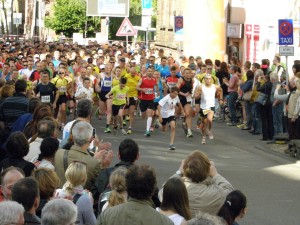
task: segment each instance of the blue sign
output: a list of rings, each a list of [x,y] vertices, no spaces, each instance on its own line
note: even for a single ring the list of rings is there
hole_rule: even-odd
[[[182,35],[183,33],[183,16],[175,16],[174,25],[175,23],[175,34],[178,34]]]
[[[279,38],[279,45],[293,45],[293,20],[291,19],[283,19],[279,20],[278,28]]]
[[[142,8],[145,9],[151,9],[152,7],[152,0],[142,0]]]

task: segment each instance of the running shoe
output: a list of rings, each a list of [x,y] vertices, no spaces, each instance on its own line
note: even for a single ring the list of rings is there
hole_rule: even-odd
[[[155,126],[156,130],[157,129],[162,126],[160,122],[159,123],[159,119],[156,119]]]
[[[150,137],[150,131],[146,131],[144,135],[147,137]]]
[[[191,131],[189,133],[188,131],[186,137],[193,137],[193,135]]]
[[[105,127],[104,133],[111,133],[111,130],[108,126],[106,129]]]
[[[123,122],[123,126],[126,127],[127,123],[124,119]]]
[[[182,125],[182,129],[183,129],[185,134],[187,135],[188,133],[187,127],[185,122],[183,122]]]
[[[169,145],[169,150],[175,150],[176,149],[174,145]]]
[[[206,144],[206,137],[203,137],[202,140],[201,144],[202,142],[202,144]]]
[[[208,134],[207,132],[209,139],[212,139],[210,140],[214,139],[214,137],[211,130],[209,132],[208,130]]]
[[[125,120],[128,122],[130,119],[130,117],[128,116],[126,116]]]
[[[154,127],[152,125],[150,128],[150,132],[153,132],[154,131]]]
[[[126,135],[127,133],[124,128],[119,129],[121,130],[122,135]]]
[[[118,126],[115,126],[113,132],[115,135],[117,134]]]
[[[132,131],[130,127],[127,131],[127,134],[132,134]]]

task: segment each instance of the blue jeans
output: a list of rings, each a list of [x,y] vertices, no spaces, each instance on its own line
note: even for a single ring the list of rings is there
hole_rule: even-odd
[[[237,123],[238,121],[237,122],[236,109],[236,102],[238,97],[238,93],[236,92],[230,92],[228,96],[228,104],[229,110],[231,117],[231,122],[233,123]]]
[[[260,114],[261,106],[259,103],[254,102],[252,106],[252,111],[253,121],[252,119],[253,125],[253,131],[256,133],[261,133],[261,126],[262,128],[261,122],[261,118]]]
[[[283,133],[283,123],[282,119],[283,111],[283,103],[281,103],[279,104],[274,107],[272,107],[273,120],[274,134],[275,135],[281,133]]]

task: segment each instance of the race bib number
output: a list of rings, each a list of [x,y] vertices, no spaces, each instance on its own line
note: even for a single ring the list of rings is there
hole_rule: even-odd
[[[203,115],[207,115],[208,114],[210,110],[201,110],[203,111]]]
[[[191,96],[187,96],[186,98],[187,102],[191,102],[192,101],[192,97]]]
[[[51,100],[49,95],[45,96],[41,96],[41,102],[44,103],[50,103],[50,99]]]
[[[169,88],[173,88],[172,87],[176,86],[176,83],[172,82],[168,82],[167,84]]]
[[[169,105],[169,109],[172,110],[174,109],[174,104],[172,103],[170,104]]]
[[[59,92],[61,92],[65,93],[66,91],[66,86],[62,86],[59,88]]]
[[[134,97],[134,100],[138,100],[138,98],[136,97]]]
[[[124,100],[126,96],[127,95],[121,94],[117,94],[116,97],[118,100]]]
[[[108,87],[110,87],[112,83],[111,81],[104,80],[103,86]]]
[[[145,94],[153,94],[153,89],[146,89],[145,92]]]

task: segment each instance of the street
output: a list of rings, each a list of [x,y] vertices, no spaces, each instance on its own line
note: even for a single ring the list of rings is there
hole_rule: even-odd
[[[216,167],[219,173],[231,182],[235,188],[241,190],[247,197],[247,214],[239,224],[248,225],[262,224],[264,225],[299,224],[300,216],[297,211],[300,207],[299,187],[300,173],[300,164],[293,159],[267,149],[267,143],[258,140],[262,137],[250,135],[247,131],[243,131],[235,127],[229,127],[225,124],[216,120],[213,128],[214,140],[207,139],[207,145],[201,145],[200,133],[194,128],[194,138],[186,138],[181,127],[181,120],[178,119],[175,142],[176,150],[171,152],[168,148],[169,142],[169,133],[164,133],[157,129],[151,134],[151,137],[144,137],[144,130],[147,123],[137,116],[133,128],[133,134],[123,136],[120,131],[117,135],[104,133],[105,119],[99,120],[93,117],[92,125],[96,127],[98,136],[104,140],[112,143],[113,149],[115,155],[113,164],[118,161],[117,156],[118,146],[121,140],[128,138],[132,138],[139,144],[140,150],[140,158],[137,163],[146,163],[151,165],[156,169],[158,184],[159,188],[165,180],[178,169],[182,159],[190,152],[194,150],[200,150],[206,153],[211,160],[215,162]],[[196,124],[195,117],[194,124]]]

